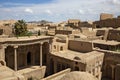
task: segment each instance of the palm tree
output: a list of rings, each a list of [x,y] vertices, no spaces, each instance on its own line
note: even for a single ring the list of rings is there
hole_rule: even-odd
[[[24,36],[27,32],[27,25],[25,21],[23,20],[18,20],[18,22],[16,22],[14,26],[15,32],[16,35],[19,36]]]

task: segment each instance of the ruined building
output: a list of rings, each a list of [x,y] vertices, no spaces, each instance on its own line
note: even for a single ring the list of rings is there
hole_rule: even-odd
[[[101,13],[100,16],[100,20],[111,19],[113,18],[113,14],[103,13]]]
[[[119,17],[115,18],[110,14],[101,14],[100,19],[101,20],[93,22],[94,25],[96,25],[96,28],[101,28],[106,27],[109,28],[107,27],[116,28],[120,27],[120,18]]]
[[[0,41],[0,71],[1,69],[0,74],[0,80],[26,80],[31,77],[35,77],[39,79],[43,78],[45,74],[46,66],[45,66],[47,63],[47,54],[49,54],[51,42],[52,38],[50,37],[34,37],[35,36],[28,38],[29,37],[13,38],[15,37],[11,38],[3,38],[5,39],[1,38]],[[10,68],[6,68],[6,66],[8,67]]]

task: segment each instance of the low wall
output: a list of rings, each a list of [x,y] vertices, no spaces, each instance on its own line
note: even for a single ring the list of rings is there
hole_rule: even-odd
[[[107,50],[99,49],[94,48],[93,50],[101,52],[108,54],[111,54],[116,55],[120,57],[120,52],[112,51]]]
[[[38,67],[33,67],[26,69],[18,71],[21,75],[22,74],[25,78],[25,80],[28,80],[26,79],[33,77],[31,78],[42,79],[43,78],[45,74],[46,66],[39,67],[37,66]]]
[[[55,30],[55,34],[62,34],[67,35],[72,34],[72,31],[62,30]]]
[[[41,80],[60,80],[60,76],[62,79],[62,74],[63,76],[71,71],[71,69],[67,69],[65,70],[64,70],[54,74],[43,79]]]

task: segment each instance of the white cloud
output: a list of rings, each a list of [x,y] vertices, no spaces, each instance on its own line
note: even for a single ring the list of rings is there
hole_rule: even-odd
[[[114,5],[115,4],[119,4],[120,6],[120,0],[113,0]]]
[[[15,7],[12,7],[8,8],[12,11],[7,14],[7,15],[3,13],[6,13],[3,9],[1,14],[0,12],[0,17],[3,16],[5,17],[3,18],[9,17],[9,15],[13,15],[14,16],[13,12],[14,14],[15,12],[18,16],[19,14],[18,19],[19,17],[27,20],[30,19],[29,17],[30,16],[32,20],[33,19],[45,19],[53,21],[57,21],[64,20],[70,18],[78,18],[82,20],[91,20],[91,19],[95,20],[100,18],[98,17],[100,13],[106,12],[107,13],[111,13],[116,15],[120,14],[120,0],[70,0],[72,1],[68,0],[54,0],[50,3],[38,4],[26,4],[28,5],[22,4],[17,4],[19,3],[15,4],[14,2]],[[35,13],[33,14],[26,14],[28,13]],[[35,17],[37,16],[38,18]],[[1,11],[1,7],[0,9]]]
[[[27,8],[23,11],[30,13],[33,13],[33,10],[29,8]]]
[[[52,11],[50,10],[45,10],[45,14],[46,13],[51,15],[52,13]]]
[[[12,10],[8,8],[4,8],[6,9],[3,9],[3,11],[8,12],[12,11]]]
[[[82,10],[80,9],[77,11],[81,14],[85,14],[86,13]]]

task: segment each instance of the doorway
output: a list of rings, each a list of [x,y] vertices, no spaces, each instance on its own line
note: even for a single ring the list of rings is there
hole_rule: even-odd
[[[28,52],[27,55],[27,65],[31,65],[31,52]]]

